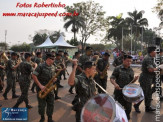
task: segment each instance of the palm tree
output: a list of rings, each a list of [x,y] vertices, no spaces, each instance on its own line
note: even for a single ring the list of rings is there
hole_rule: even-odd
[[[126,18],[126,22],[127,22],[129,26],[132,26],[132,32],[133,32],[135,36],[135,40],[137,43],[137,38],[138,38],[141,32],[142,28],[144,29],[144,26],[148,26],[148,21],[145,17],[144,19],[143,16],[144,11],[139,11],[139,12],[136,10],[132,11],[134,12],[128,12],[129,17]],[[135,44],[134,46],[134,52],[135,50]]]
[[[72,29],[71,30],[74,34],[74,41],[76,38],[76,33],[80,30],[78,29],[84,27],[85,23],[84,24],[84,20],[80,15],[78,16],[68,16],[64,17],[64,21],[66,21],[67,19],[67,21],[64,25],[65,30],[66,28],[66,32],[68,28],[72,25]]]
[[[127,26],[124,18],[117,16],[110,16],[112,17],[108,17],[107,19],[109,22],[111,27],[109,28],[108,32],[107,36],[108,34],[108,39],[109,41],[112,37],[114,39],[115,43],[117,46],[118,47],[120,48],[121,44],[122,34],[122,28],[123,30],[123,34],[125,37],[128,33],[127,28],[126,30]]]

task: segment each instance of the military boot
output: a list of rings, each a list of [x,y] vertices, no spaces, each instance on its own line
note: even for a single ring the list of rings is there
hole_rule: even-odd
[[[146,106],[145,111],[147,112],[151,112],[156,110],[157,109],[150,107],[152,106]]]
[[[41,118],[39,122],[44,122],[45,121],[45,117],[43,116],[41,116]]]
[[[54,120],[52,120],[52,116],[48,116],[48,122],[54,122]]]
[[[7,96],[8,95],[4,93],[3,96],[5,100],[8,100]]]

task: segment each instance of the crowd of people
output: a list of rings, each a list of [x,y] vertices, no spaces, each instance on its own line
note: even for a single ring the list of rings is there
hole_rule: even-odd
[[[76,95],[72,103],[73,107],[72,108],[76,113],[76,122],[81,122],[81,112],[83,107],[88,100],[92,97],[100,93],[104,93],[107,88],[108,75],[107,72],[110,66],[109,59],[110,55],[109,52],[100,53],[93,51],[93,48],[88,46],[85,50],[85,52],[83,55],[79,52],[75,52],[73,59],[70,59],[67,52],[60,51],[54,52],[54,51],[43,54],[40,52],[33,53],[23,52],[19,54],[15,52],[9,53],[1,52],[0,57],[0,90],[5,100],[8,100],[7,94],[8,94],[12,88],[12,98],[18,98],[13,108],[18,108],[20,104],[24,101],[26,105],[26,108],[30,109],[33,107],[29,104],[28,95],[29,88],[33,93],[37,92],[38,108],[38,112],[40,116],[40,122],[45,122],[45,108],[48,118],[48,122],[54,122],[52,117],[54,108],[54,101],[62,98],[58,94],[58,89],[65,87],[60,84],[61,79],[67,80],[70,86],[69,93],[74,94],[73,89],[75,88]],[[115,67],[110,77],[110,82],[115,86],[114,93],[114,99],[120,103],[124,107],[128,120],[130,120],[130,114],[132,106],[132,103],[127,101],[123,98],[122,88],[128,84],[132,82],[133,83],[137,80],[139,80],[140,85],[143,90],[145,102],[145,112],[155,111],[155,109],[151,107],[152,93],[156,92],[155,91],[155,85],[152,89],[152,84],[155,84],[155,72],[159,70],[154,63],[154,58],[156,54],[155,47],[148,47],[148,53],[142,61],[142,71],[140,76],[134,76],[134,72],[131,66],[132,60],[132,56],[122,51],[115,57],[113,52],[114,59],[113,66]],[[56,87],[46,94],[45,98],[40,98],[40,91],[44,92],[48,91],[46,86],[49,82],[54,76],[53,83]],[[71,62],[72,64],[72,71],[67,79],[66,74],[69,74],[67,70],[67,65]],[[16,81],[19,82],[21,93],[19,97],[16,93]],[[139,107],[142,101],[141,102],[134,104],[135,112],[140,113]],[[94,83],[96,82],[105,90],[103,90],[98,86]],[[3,85],[6,78],[6,86]],[[30,88],[31,81],[33,86]],[[162,94],[160,94],[160,98],[162,98]],[[59,71],[59,75],[55,75],[58,73]]]

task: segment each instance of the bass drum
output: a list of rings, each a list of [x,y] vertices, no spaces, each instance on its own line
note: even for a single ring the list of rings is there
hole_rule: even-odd
[[[99,94],[93,97],[89,100],[87,102],[84,106],[81,113],[81,122],[128,122],[125,111],[124,110],[112,97],[106,94]]]

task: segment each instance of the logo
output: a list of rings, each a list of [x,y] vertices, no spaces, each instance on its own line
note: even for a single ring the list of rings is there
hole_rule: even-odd
[[[27,119],[28,117],[28,109],[26,108],[3,108],[1,109],[2,115],[2,120],[5,121],[25,121],[29,119]]]
[[[136,93],[136,89],[132,88],[129,88],[125,91],[129,94],[135,94]]]

